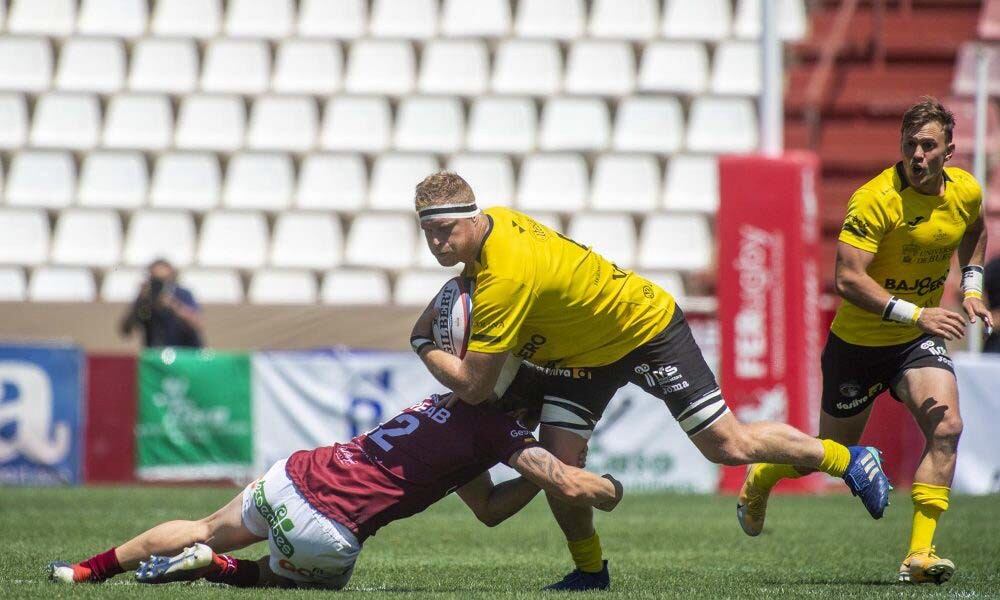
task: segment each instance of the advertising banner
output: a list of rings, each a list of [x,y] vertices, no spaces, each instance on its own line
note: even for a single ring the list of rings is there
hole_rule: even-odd
[[[136,368],[137,358],[131,355],[88,355],[86,362],[86,412],[84,478],[85,482],[130,482],[135,480],[135,431],[137,406]]]
[[[997,392],[997,383],[1000,379],[1000,354],[982,354],[978,355],[961,353],[954,357],[959,390],[960,406],[964,427],[958,450],[958,456],[952,489],[957,492],[979,494],[1000,493],[1000,443],[997,439],[997,433],[1000,429],[1000,396]]]

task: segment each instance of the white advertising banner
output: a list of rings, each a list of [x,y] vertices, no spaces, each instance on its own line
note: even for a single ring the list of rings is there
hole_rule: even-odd
[[[997,385],[1000,380],[1000,355],[990,354],[957,354],[954,361],[958,380],[960,399],[960,409],[964,425],[963,433],[960,441],[955,476],[952,489],[957,492],[977,494],[1000,493],[1000,438],[997,434],[1000,429],[1000,395],[997,391]]]

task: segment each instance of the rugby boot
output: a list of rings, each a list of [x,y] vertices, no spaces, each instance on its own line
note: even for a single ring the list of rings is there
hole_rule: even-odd
[[[746,477],[739,493],[737,507],[737,518],[742,529],[748,536],[758,536],[763,530],[768,498],[771,490],[762,488],[752,483],[754,472],[762,465],[754,464],[748,468]]]
[[[91,570],[78,564],[73,564],[66,561],[53,561],[48,564],[46,568],[48,575],[48,579],[53,582],[70,584],[77,583],[88,583],[93,582]]]
[[[543,591],[572,591],[605,590],[609,588],[610,584],[610,580],[607,560],[603,560],[602,570],[596,573],[588,573],[577,569],[569,573],[560,581],[543,588]]]
[[[141,583],[158,584],[180,581],[192,581],[219,572],[220,568],[215,559],[216,555],[210,547],[201,543],[197,543],[192,546],[186,548],[178,555],[171,557],[153,555],[147,560],[141,562],[135,573],[136,580]]]
[[[901,564],[898,575],[898,582],[915,584],[932,583],[939,585],[949,580],[954,574],[956,567],[952,561],[936,555],[935,549],[933,546],[928,549],[917,551],[908,555]]]
[[[850,446],[849,450],[851,458],[843,477],[853,495],[858,496],[870,514],[875,519],[880,519],[889,503],[889,491],[893,489],[881,466],[880,451],[874,447],[866,446]]]

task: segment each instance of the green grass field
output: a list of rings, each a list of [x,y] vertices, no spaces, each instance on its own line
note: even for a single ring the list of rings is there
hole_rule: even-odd
[[[627,496],[615,513],[598,515],[598,529],[611,565],[612,591],[604,595],[620,597],[736,598],[789,597],[822,598],[1000,598],[1000,497],[956,497],[936,540],[939,550],[958,564],[956,578],[944,586],[902,587],[894,584],[895,572],[906,546],[911,508],[907,494],[896,493],[886,519],[873,522],[854,497],[778,497],[772,501],[766,533],[757,539],[746,538],[736,524],[732,497],[660,494]],[[0,489],[0,598],[206,598],[318,597],[319,591],[240,590],[202,583],[141,587],[126,574],[100,586],[57,586],[46,581],[42,568],[52,559],[81,560],[163,520],[201,517],[226,502],[237,490],[214,488],[128,488]],[[457,499],[449,498],[417,517],[390,525],[367,543],[346,594],[351,597],[420,596],[459,598],[538,597],[537,589],[561,577],[570,567],[568,553],[543,498],[537,498],[525,511],[493,530],[482,526]],[[261,544],[237,554],[257,558],[265,549]]]

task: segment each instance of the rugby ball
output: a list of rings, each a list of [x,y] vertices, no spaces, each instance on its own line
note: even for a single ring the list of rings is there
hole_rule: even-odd
[[[467,349],[471,330],[472,308],[472,280],[461,277],[455,277],[446,282],[435,298],[434,305],[436,316],[432,324],[433,341],[437,347],[463,359]]]

